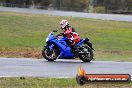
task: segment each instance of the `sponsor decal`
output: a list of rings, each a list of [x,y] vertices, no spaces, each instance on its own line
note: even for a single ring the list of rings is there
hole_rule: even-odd
[[[128,74],[86,74],[85,70],[81,67],[79,67],[77,75],[76,74],[76,79],[77,83],[82,85],[86,83],[130,83],[131,81],[131,76]]]

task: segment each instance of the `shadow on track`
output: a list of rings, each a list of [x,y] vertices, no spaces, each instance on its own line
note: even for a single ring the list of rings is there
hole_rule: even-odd
[[[86,64],[91,64],[92,62],[93,61],[89,62],[84,62],[80,60],[64,60],[58,59],[60,60],[52,61],[48,61],[46,60],[42,62],[51,63],[72,63],[77,64],[75,63]]]

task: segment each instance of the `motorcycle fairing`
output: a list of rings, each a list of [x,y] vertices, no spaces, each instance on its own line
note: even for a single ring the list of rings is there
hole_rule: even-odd
[[[74,56],[74,55],[71,51],[71,49],[67,43],[65,41],[68,39],[66,38],[60,38],[58,39],[54,39],[50,40],[50,43],[56,45],[60,50],[60,54],[58,58],[60,59],[65,58],[73,58]],[[52,45],[50,45],[49,47],[51,50]]]
[[[49,38],[48,42],[46,42],[52,44],[48,46],[51,52],[55,44],[60,50],[60,54],[58,58],[61,59],[62,59],[66,58],[64,59],[69,58],[74,58],[74,54],[71,52],[71,48],[70,47],[66,42],[67,38],[66,37],[60,38],[54,37],[52,33],[51,33],[48,38]],[[84,42],[86,39],[84,38],[82,39],[81,39],[79,43],[75,44],[78,46],[81,46]]]
[[[81,39],[79,43],[75,44],[78,46],[82,45],[85,41],[86,39],[87,38],[82,38],[84,39]]]

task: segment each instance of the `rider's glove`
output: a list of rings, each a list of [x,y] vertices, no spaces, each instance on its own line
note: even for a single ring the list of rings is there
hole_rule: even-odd
[[[56,37],[63,36],[65,34],[61,33],[56,36]]]

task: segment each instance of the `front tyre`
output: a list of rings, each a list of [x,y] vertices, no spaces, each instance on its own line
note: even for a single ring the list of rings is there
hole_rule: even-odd
[[[93,60],[93,56],[94,56],[92,49],[89,47],[85,46],[85,48],[84,46],[82,52],[84,52],[84,53],[79,55],[79,58],[84,62],[91,62],[89,61]]]
[[[53,61],[57,59],[59,55],[58,53],[58,49],[57,48],[53,48],[51,52],[50,49],[46,47],[44,47],[44,49],[42,51],[42,55],[45,59],[49,61]]]

